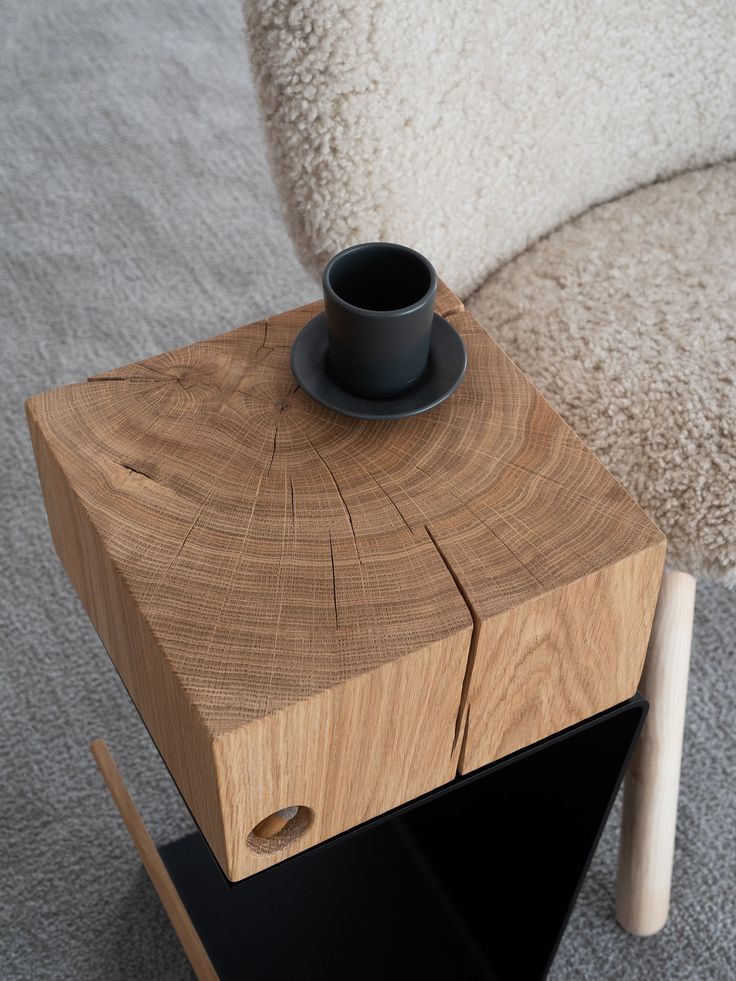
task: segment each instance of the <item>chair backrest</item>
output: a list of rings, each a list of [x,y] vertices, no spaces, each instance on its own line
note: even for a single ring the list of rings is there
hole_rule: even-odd
[[[316,272],[336,250],[357,241],[392,240],[409,244],[431,257],[443,279],[464,296],[495,268],[561,222],[597,203],[676,172],[724,159],[736,154],[736,4],[731,0],[333,0],[246,0],[247,36],[274,169],[292,236],[304,264]]]

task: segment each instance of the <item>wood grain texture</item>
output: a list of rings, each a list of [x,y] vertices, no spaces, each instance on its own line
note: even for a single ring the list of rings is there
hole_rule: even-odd
[[[199,981],[218,981],[218,976],[183,903],[132,799],[105,742],[97,738],[90,746],[93,757],[155,889]]]
[[[656,548],[632,555],[480,623],[473,669],[467,691],[468,736],[458,766],[465,773],[537,741],[543,735],[563,729],[562,720],[586,718],[632,696],[636,687],[636,675],[651,627],[651,616],[662,571],[663,551]]]
[[[28,415],[54,541],[62,561],[182,792],[227,874],[238,879],[451,779],[459,767],[464,772],[565,727],[634,693],[641,670],[665,549],[660,533],[443,284],[437,307],[462,332],[470,365],[462,386],[443,406],[415,419],[381,422],[348,419],[323,408],[298,389],[289,368],[289,350],[298,330],[321,308],[317,303],[30,399]],[[248,833],[268,815],[299,804],[310,817],[266,842]]]

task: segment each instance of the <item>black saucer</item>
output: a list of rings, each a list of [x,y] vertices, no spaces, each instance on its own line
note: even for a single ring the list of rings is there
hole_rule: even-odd
[[[424,375],[409,391],[397,398],[373,400],[351,394],[341,387],[332,377],[329,370],[327,324],[324,314],[319,314],[304,327],[294,342],[291,355],[291,368],[297,380],[306,393],[323,405],[348,416],[365,419],[396,419],[416,415],[432,409],[450,396],[460,383],[465,373],[467,362],[465,347],[458,333],[448,321],[436,314],[433,319],[428,367]]]

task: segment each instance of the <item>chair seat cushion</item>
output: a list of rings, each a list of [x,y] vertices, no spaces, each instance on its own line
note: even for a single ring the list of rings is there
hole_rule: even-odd
[[[736,163],[724,163],[654,184],[593,209],[561,227],[493,274],[466,304],[658,524],[669,538],[668,562],[673,567],[736,584]]]

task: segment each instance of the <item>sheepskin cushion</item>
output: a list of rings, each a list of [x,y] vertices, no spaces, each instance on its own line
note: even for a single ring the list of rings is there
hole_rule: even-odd
[[[736,163],[725,163],[655,184],[593,209],[555,231],[492,276],[466,304],[661,527],[669,539],[669,563],[676,568],[736,584]]]
[[[490,272],[561,222],[598,203],[667,175],[722,160],[736,153],[736,4],[731,0],[603,0],[578,3],[519,0],[245,0],[247,34],[275,175],[284,201],[291,233],[304,262],[316,274],[336,250],[359,241],[392,240],[412,245],[432,258],[440,274],[462,296],[481,284]]]

